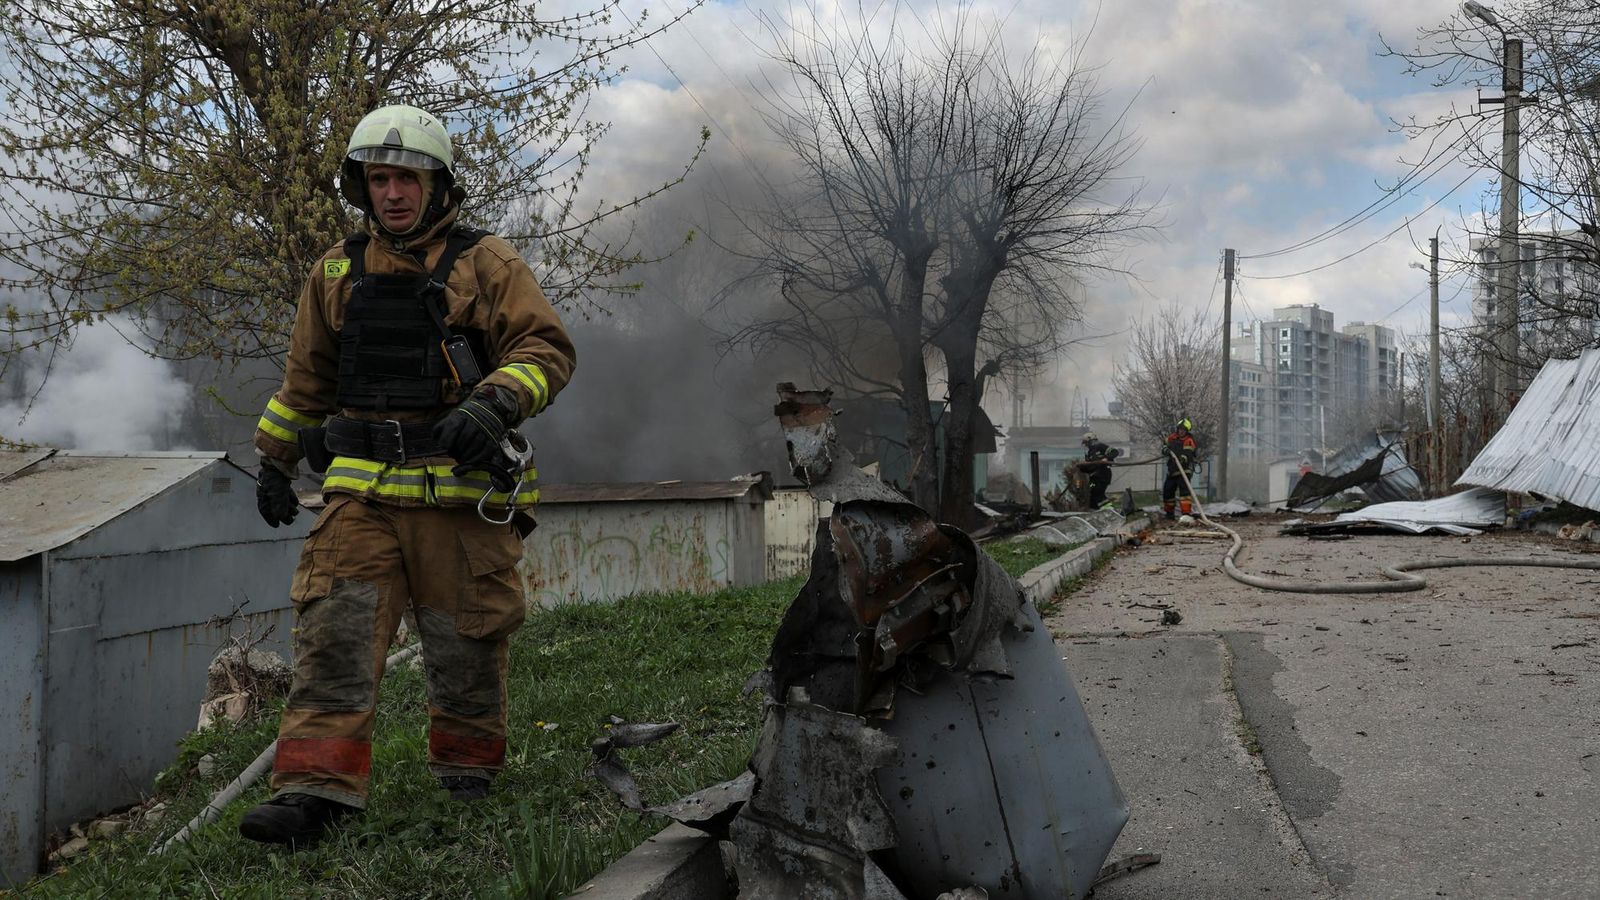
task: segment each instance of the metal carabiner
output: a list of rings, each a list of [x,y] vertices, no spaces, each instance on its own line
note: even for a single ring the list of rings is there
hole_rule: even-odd
[[[531,443],[517,431],[511,429],[499,442],[500,451],[512,464],[517,474],[515,485],[507,495],[505,506],[507,511],[504,519],[493,518],[486,510],[491,494],[496,491],[492,484],[479,499],[477,506],[477,512],[480,518],[487,523],[499,525],[510,524],[517,511],[515,501],[522,488],[527,465],[531,461],[533,450]]]

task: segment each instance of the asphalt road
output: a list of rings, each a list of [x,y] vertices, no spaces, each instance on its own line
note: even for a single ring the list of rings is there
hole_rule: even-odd
[[[1098,898],[1213,897],[1600,897],[1600,699],[1600,575],[1560,569],[1455,569],[1433,574],[1427,591],[1388,595],[1275,595],[1237,584],[1215,569],[1224,543],[1159,536],[1141,548],[1125,551],[1049,620],[1133,810],[1113,858],[1142,849],[1163,854],[1160,864],[1102,885]],[[1333,579],[1371,578],[1380,564],[1432,556],[1562,554],[1570,545],[1512,533],[1471,539],[1368,537],[1333,543],[1281,537],[1270,523],[1244,520],[1246,570]],[[1176,627],[1158,625],[1163,604],[1184,616]]]

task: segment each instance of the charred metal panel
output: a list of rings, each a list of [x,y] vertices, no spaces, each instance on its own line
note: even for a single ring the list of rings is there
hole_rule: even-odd
[[[995,896],[1033,900],[1085,897],[1129,813],[1054,642],[1015,581],[961,530],[937,523],[922,509],[855,467],[837,443],[825,392],[798,391],[785,384],[776,411],[784,426],[794,470],[816,498],[835,503],[831,516],[817,522],[808,578],[778,627],[765,670],[750,680],[767,694],[764,726],[750,765],[754,786],[728,826],[742,898],[849,900]],[[595,773],[633,809],[646,808],[633,779],[613,756],[610,738],[597,742]],[[736,782],[710,789],[709,798],[684,805],[714,834],[741,788]],[[689,821],[662,805],[647,809]],[[716,822],[705,817],[707,805],[717,807]]]
[[[899,763],[877,773],[879,790],[888,803],[901,839],[891,855],[913,896],[933,896],[955,883],[983,885],[991,897],[1030,898],[1081,897],[1090,889],[1130,811],[1053,642],[1031,603],[1022,607],[1028,630],[1006,629],[1001,642],[1016,675],[1012,679],[948,674],[918,693],[902,692],[896,699],[896,715],[881,726],[904,749]]]
[[[768,705],[763,731],[751,764],[758,785],[732,825],[732,839],[739,850],[736,863],[741,898],[752,900],[786,900],[800,895],[812,900],[887,900],[901,896],[883,883],[871,884],[863,863],[871,853],[895,846],[895,827],[874,785],[873,770],[892,762],[896,754],[894,742],[862,719],[807,703],[802,691],[793,691],[789,703]]]
[[[958,529],[938,524],[925,512],[854,467],[835,441],[826,392],[802,392],[782,384],[777,413],[785,429],[794,469],[818,498],[835,502],[832,516],[818,527],[810,577],[780,626],[769,662],[769,716],[755,756],[756,792],[732,825],[741,879],[788,877],[787,896],[859,897],[879,883],[919,898],[975,887],[999,896],[1036,900],[1086,896],[1128,815],[1128,808],[1051,637],[1013,579]],[[886,800],[895,837],[877,847],[854,839],[856,827],[839,816],[876,816]],[[869,771],[879,790],[858,792],[856,800],[833,798],[837,779]],[[874,754],[850,744],[866,728],[878,729],[899,752]],[[825,775],[790,762],[832,758]],[[805,818],[770,814],[762,806],[805,810]],[[791,699],[803,689],[821,707]],[[810,730],[790,724],[804,710]]]
[[[806,490],[798,488],[778,488],[765,508],[766,574],[769,579],[786,578],[806,571],[814,545],[814,538],[817,522],[831,514],[832,504],[817,500]]]

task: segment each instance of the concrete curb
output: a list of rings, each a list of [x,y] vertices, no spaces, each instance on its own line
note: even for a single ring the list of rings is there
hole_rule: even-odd
[[[674,822],[613,863],[571,895],[572,900],[728,900],[732,897],[718,842],[704,833]]]
[[[569,895],[569,900],[732,900],[719,843],[700,831],[675,823],[650,838]],[[1049,599],[1064,581],[1085,574],[1123,542],[1121,535],[1094,539],[1025,573],[1018,581],[1028,599],[1036,604]],[[1148,520],[1138,515],[1125,522],[1122,531],[1133,534],[1148,526]]]
[[[1018,581],[1028,599],[1037,606],[1052,597],[1062,583],[1090,572],[1098,562],[1111,554],[1125,539],[1120,535],[1095,538],[1061,556],[1046,562],[1026,572]],[[1150,525],[1147,518],[1136,515],[1125,522],[1120,531],[1127,534],[1134,534]]]

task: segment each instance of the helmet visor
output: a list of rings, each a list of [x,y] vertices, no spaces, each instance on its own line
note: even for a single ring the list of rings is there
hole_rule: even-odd
[[[445,167],[442,161],[426,153],[398,148],[380,146],[354,149],[349,152],[348,158],[361,163],[391,165],[424,170],[437,170]]]

